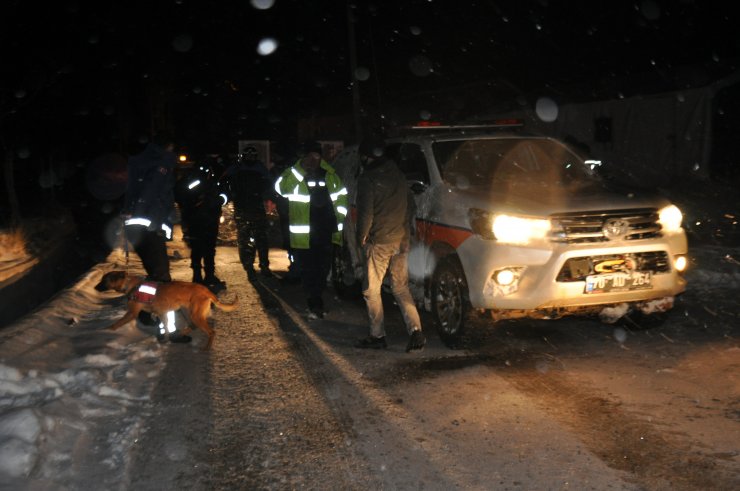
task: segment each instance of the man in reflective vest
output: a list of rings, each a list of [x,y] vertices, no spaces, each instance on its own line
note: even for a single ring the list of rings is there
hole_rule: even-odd
[[[333,244],[341,245],[342,237],[342,227],[347,211],[347,191],[334,169],[321,156],[321,146],[317,141],[303,144],[301,158],[281,175],[275,183],[275,191],[289,201],[289,219],[290,245],[295,255],[308,305],[308,319],[324,318],[325,312],[322,295],[330,269],[331,263]]]
[[[174,212],[174,194],[176,157],[174,153],[174,138],[166,133],[160,133],[154,137],[141,153],[131,156],[128,162],[127,186],[122,214],[123,214],[125,235],[139,257],[147,274],[147,279],[156,282],[166,282],[171,280],[166,244],[172,237],[172,225],[171,218]],[[163,341],[167,332],[171,342],[189,342],[191,337],[177,334],[174,319],[174,312],[168,314],[168,319],[154,320],[150,314],[142,311],[138,318],[141,323],[156,330],[158,340]]]

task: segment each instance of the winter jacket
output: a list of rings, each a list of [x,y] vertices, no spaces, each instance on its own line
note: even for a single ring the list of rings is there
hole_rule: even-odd
[[[171,238],[172,222],[172,216],[174,212],[174,190],[175,180],[174,171],[177,157],[171,152],[153,143],[149,143],[142,152],[129,158],[128,163],[128,178],[123,213],[130,216],[125,222],[126,225],[142,225],[153,231],[163,230],[168,238]]]
[[[331,235],[331,242],[340,246],[342,239],[341,231],[347,211],[347,191],[334,169],[326,161],[321,160],[320,167],[325,173],[322,179],[308,179],[306,173],[299,160],[291,167],[284,171],[275,183],[275,191],[289,201],[289,208],[288,212],[291,249],[307,249],[311,246],[312,216],[311,190],[317,186],[325,186],[331,202],[336,226]],[[317,227],[317,214],[315,209],[313,213],[314,222],[313,229]],[[326,222],[320,225],[326,226]]]
[[[414,208],[413,203],[413,198],[407,186],[406,179],[393,160],[382,157],[365,166],[358,180],[357,201],[357,228],[356,232],[358,244],[362,244],[365,238],[369,243],[378,244],[408,243],[411,217]]]
[[[236,212],[241,218],[254,221],[267,219],[264,202],[269,197],[270,187],[268,172],[263,163],[258,160],[244,162],[240,162],[233,164],[227,168],[222,179],[226,184]]]
[[[189,225],[196,223],[208,223],[219,220],[221,213],[221,208],[227,201],[227,194],[222,192],[218,182],[208,170],[193,170],[176,182],[175,198],[182,212],[183,222],[187,221]]]

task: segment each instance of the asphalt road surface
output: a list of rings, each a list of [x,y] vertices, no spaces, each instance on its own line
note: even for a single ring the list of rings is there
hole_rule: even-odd
[[[219,247],[217,273],[229,286],[219,297],[228,301],[238,294],[241,307],[233,313],[214,311],[212,319],[217,335],[211,352],[199,351],[206,338],[196,330],[192,344],[166,347],[167,364],[153,396],[152,408],[137,443],[130,472],[130,489],[265,489],[586,490],[740,490],[740,330],[735,292],[707,305],[707,297],[691,291],[681,297],[666,324],[646,330],[634,325],[605,325],[591,320],[507,321],[494,326],[486,319],[477,319],[463,349],[451,351],[440,343],[427,316],[422,314],[429,341],[423,352],[405,353],[406,336],[397,307],[386,297],[388,350],[362,350],[353,347],[354,340],[367,334],[363,299],[336,297],[331,287],[326,290],[327,318],[317,321],[306,321],[304,299],[299,285],[282,285],[274,278],[249,284],[234,247]],[[172,260],[175,279],[189,278],[188,259]],[[286,268],[282,251],[274,249],[272,263],[276,271]]]

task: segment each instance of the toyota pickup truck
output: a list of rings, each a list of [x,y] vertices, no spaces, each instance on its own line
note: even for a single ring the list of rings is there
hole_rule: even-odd
[[[488,312],[494,321],[517,318],[555,319],[567,315],[590,315],[610,324],[631,313],[658,318],[673,307],[675,298],[686,289],[687,243],[680,210],[663,197],[645,191],[612,188],[597,172],[599,161],[588,160],[556,138],[474,128],[419,128],[387,140],[386,154],[397,162],[415,196],[416,211],[409,265],[409,277],[417,303],[431,313],[442,341],[452,348],[458,345],[473,312]],[[345,245],[335,264],[335,287],[342,288],[358,282],[362,275],[361,254],[354,238],[354,214],[350,212],[344,226]],[[348,188],[350,204],[356,195],[356,180],[360,170],[355,148],[348,148],[333,163]]]

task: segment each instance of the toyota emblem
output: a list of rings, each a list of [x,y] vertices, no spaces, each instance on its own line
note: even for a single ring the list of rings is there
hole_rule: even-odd
[[[628,232],[629,228],[629,224],[626,220],[622,219],[611,219],[605,221],[602,230],[605,237],[610,240],[615,240],[624,237]]]

